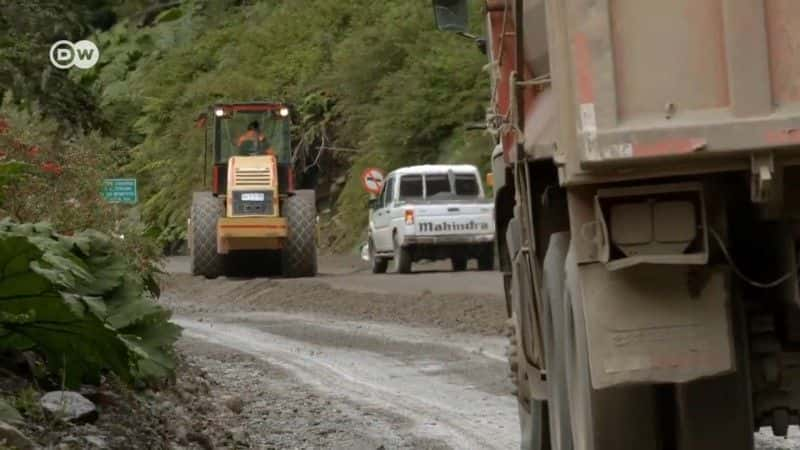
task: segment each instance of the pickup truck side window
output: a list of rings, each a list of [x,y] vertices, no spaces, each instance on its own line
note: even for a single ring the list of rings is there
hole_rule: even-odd
[[[436,196],[442,197],[442,194],[448,197],[451,191],[450,181],[448,175],[443,173],[444,174],[427,174],[425,177],[426,199],[436,198]]]
[[[479,196],[480,192],[479,185],[475,175],[473,174],[455,174],[455,192],[457,196],[475,197]]]
[[[405,175],[400,178],[399,193],[399,200],[420,199],[423,197],[423,192],[422,175]]]
[[[382,186],[382,189],[380,194],[378,203],[377,207],[382,208],[386,206],[387,202],[387,191],[388,187],[390,184],[390,180],[386,180]]]
[[[384,206],[389,206],[393,202],[394,192],[394,184],[395,178],[389,178],[386,182],[385,196],[384,201]]]

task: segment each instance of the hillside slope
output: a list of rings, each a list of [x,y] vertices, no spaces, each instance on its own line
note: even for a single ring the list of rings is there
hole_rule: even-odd
[[[435,31],[430,1],[308,0],[267,0],[254,3],[188,0],[150,16],[132,15],[96,37],[104,57],[95,69],[79,73],[80,82],[97,93],[112,134],[131,148],[125,171],[141,179],[144,215],[164,242],[182,238],[191,190],[202,189],[203,131],[195,127],[194,120],[206,105],[218,101],[281,99],[296,105],[294,137],[298,152],[323,185],[324,210],[328,244],[340,248],[353,244],[359,235],[343,231],[364,228],[366,195],[361,191],[357,175],[364,166],[377,166],[388,169],[407,164],[430,162],[470,162],[483,165],[488,162],[488,138],[479,132],[464,132],[463,124],[482,119],[488,88],[483,68],[487,61],[468,40]],[[346,179],[343,189],[333,181]],[[332,197],[326,196],[334,184]]]

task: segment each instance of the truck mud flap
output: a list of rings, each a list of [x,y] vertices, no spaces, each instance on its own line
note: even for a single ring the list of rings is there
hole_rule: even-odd
[[[585,314],[592,384],[597,389],[634,383],[680,383],[732,372],[735,367],[730,314],[729,274],[724,268],[705,267],[691,270],[685,266],[641,265],[611,272],[601,264],[579,265],[577,281],[585,299]]]
[[[539,325],[539,311],[537,306],[535,285],[533,280],[534,270],[532,265],[530,251],[522,246],[521,231],[518,219],[514,218],[510,221],[507,233],[507,240],[511,257],[513,278],[511,283],[512,309],[516,313],[520,332],[521,345],[526,363],[537,371],[543,368],[544,355],[543,354],[541,333]]]

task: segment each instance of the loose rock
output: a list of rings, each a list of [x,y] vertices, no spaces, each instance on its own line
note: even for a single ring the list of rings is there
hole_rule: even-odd
[[[40,405],[46,414],[51,417],[74,423],[83,423],[92,422],[97,419],[98,413],[94,404],[89,400],[77,392],[67,391],[54,391],[46,394],[41,398]]]
[[[226,398],[224,403],[226,407],[236,414],[241,414],[244,408],[244,403],[241,397],[237,396],[233,396]]]
[[[87,436],[83,438],[94,448],[103,449],[107,449],[109,447],[105,439],[99,436]]]
[[[187,434],[187,440],[195,443],[202,447],[205,450],[213,450],[214,446],[210,438],[206,435],[202,433],[192,431]]]
[[[2,445],[21,450],[28,450],[37,448],[33,441],[32,441],[15,427],[5,422],[0,421],[0,445]]]

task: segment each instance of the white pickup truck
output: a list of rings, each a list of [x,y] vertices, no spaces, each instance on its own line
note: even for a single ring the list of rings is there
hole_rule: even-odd
[[[470,165],[422,165],[398,169],[388,174],[379,197],[370,201],[370,212],[368,250],[373,273],[385,273],[391,259],[396,272],[407,273],[411,271],[412,263],[421,260],[450,259],[454,271],[466,270],[468,259],[477,258],[479,270],[492,270],[494,263],[494,227],[492,202],[486,199],[478,169]]]

